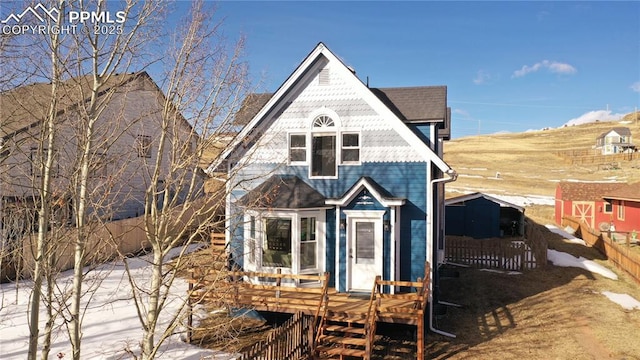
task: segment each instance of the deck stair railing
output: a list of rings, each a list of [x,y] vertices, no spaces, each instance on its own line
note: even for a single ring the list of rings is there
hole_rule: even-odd
[[[351,314],[339,312],[331,312],[323,317],[316,339],[315,350],[314,354],[318,357],[321,355],[325,358],[330,357],[357,357],[368,360],[370,359],[373,352],[373,346],[375,338],[377,319],[377,308],[379,303],[380,285],[381,277],[377,276],[372,289],[369,299],[366,313],[362,316],[355,316]]]

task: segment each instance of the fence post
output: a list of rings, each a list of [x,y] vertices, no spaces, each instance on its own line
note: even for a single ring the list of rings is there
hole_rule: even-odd
[[[187,335],[186,342],[190,344],[192,342],[193,316],[193,309],[191,301],[191,296],[193,289],[193,283],[189,282],[188,288],[189,292],[188,291],[187,306],[188,311],[187,324]]]
[[[282,279],[280,276],[279,276],[278,276],[276,280],[276,298],[280,299],[280,290]],[[280,268],[278,268],[276,272],[279,275],[281,275],[282,273],[282,269]]]
[[[627,232],[626,237],[626,243],[627,247],[630,247],[630,242],[631,238],[630,236],[630,232]]]

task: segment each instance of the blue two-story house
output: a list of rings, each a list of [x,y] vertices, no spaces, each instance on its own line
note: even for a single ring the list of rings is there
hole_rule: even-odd
[[[444,183],[455,179],[455,173],[442,159],[442,143],[450,135],[450,110],[447,106],[446,86],[387,88],[370,88],[347,66],[320,42],[273,94],[251,94],[237,118],[247,123],[231,144],[209,168],[211,172],[223,169],[228,173],[226,208],[227,218],[226,235],[234,260],[246,271],[274,272],[279,268],[283,273],[308,274],[330,273],[330,284],[340,292],[370,291],[377,274],[388,280],[415,280],[425,274],[425,261],[437,266],[444,258]]]

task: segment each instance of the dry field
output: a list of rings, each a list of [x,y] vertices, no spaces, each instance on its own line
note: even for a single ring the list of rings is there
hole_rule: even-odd
[[[595,143],[597,136],[613,127],[622,126],[630,128],[636,144],[640,144],[640,122],[634,122],[624,124],[613,122],[602,122],[542,131],[520,133],[466,137],[445,142],[444,151],[444,160],[460,174],[458,180],[447,185],[448,191],[480,191],[497,194],[538,195],[553,196],[558,180],[607,181],[615,180],[625,182],[640,181],[640,160],[620,163],[620,170],[603,170],[597,165],[572,165],[553,152],[565,150],[590,150]],[[454,197],[457,193],[448,193]],[[495,179],[499,171],[500,177]]]
[[[470,269],[460,269],[460,278],[443,280],[443,300],[463,305],[459,308],[449,306],[447,314],[437,320],[437,327],[458,336],[453,339],[430,333],[428,337],[430,358],[437,359],[640,359],[640,309],[626,310],[602,295],[603,291],[630,295],[640,301],[640,285],[618,271],[619,280],[615,281],[580,269],[549,266],[520,275],[506,275]],[[554,196],[557,180],[607,181],[640,181],[640,162],[623,163],[619,170],[601,170],[596,166],[572,166],[552,152],[569,149],[590,149],[598,135],[615,126],[628,126],[636,137],[636,143],[640,142],[640,125],[606,122],[526,133],[471,137],[454,140],[445,144],[445,160],[461,174],[458,181],[447,185],[448,189],[460,191],[482,191],[490,194]],[[612,269],[614,267],[596,250],[564,241],[557,235],[549,233],[550,248],[591,259]],[[553,206],[533,206],[527,207],[526,214],[541,224],[553,223]],[[500,172],[500,179],[495,179],[496,172]],[[457,195],[454,191],[447,196]]]

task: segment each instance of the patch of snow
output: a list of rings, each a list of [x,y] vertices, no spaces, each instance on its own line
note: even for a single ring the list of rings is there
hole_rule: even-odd
[[[513,204],[524,207],[532,205],[555,205],[555,201],[554,197],[550,196],[530,195],[521,196],[519,195],[500,195],[488,194],[488,195]]]
[[[578,244],[585,246],[586,246],[586,242],[582,239],[576,237],[572,234],[576,231],[569,227],[568,227],[564,229],[560,229],[554,225],[548,225],[545,225],[550,231],[560,235],[564,237],[568,242]]]
[[[554,182],[560,182],[563,180],[551,179],[547,181]]]
[[[521,272],[513,271],[506,271],[494,269],[480,269],[480,271],[503,274],[510,275],[519,275],[523,274]]]
[[[583,183],[595,183],[608,182],[615,183],[620,181],[612,180],[605,181],[599,180],[587,180],[569,179],[565,179],[564,181],[570,182]]]
[[[95,291],[89,304],[85,296],[82,306],[86,308],[83,318],[82,358],[87,359],[112,359],[129,358],[127,351],[140,352],[139,342],[142,338],[142,330],[134,302],[131,297],[132,291],[122,261],[115,261],[98,266],[95,270],[87,271],[90,277],[100,281],[84,285],[85,290],[91,286]],[[0,346],[2,359],[27,359],[29,333],[28,320],[28,306],[32,288],[31,281],[25,280],[14,283],[0,284],[0,296],[3,306],[0,310]],[[229,358],[229,354],[200,348],[182,341],[177,333],[168,338],[162,346],[157,358],[173,359]],[[159,329],[167,325],[186,297],[187,281],[177,278],[172,287],[170,296],[161,315]],[[59,353],[72,354],[71,346],[63,319],[59,316],[53,334],[51,351],[52,357]],[[127,262],[138,286],[148,284],[151,272],[149,255],[136,258],[128,258]],[[61,287],[69,289],[73,278],[73,271],[69,270],[60,274],[56,283]],[[45,309],[43,303],[40,316],[41,322],[40,328],[44,329]],[[166,258],[174,258],[182,250],[178,248],[172,250]],[[202,309],[198,309],[196,318],[202,317]]]
[[[458,174],[459,177],[474,178],[484,178],[483,176],[479,175],[460,174]]]
[[[584,269],[593,273],[597,273],[612,280],[617,280],[618,278],[617,274],[603,266],[593,261],[581,257],[577,258],[570,254],[550,249],[548,249],[547,252],[548,260],[552,262],[555,266],[566,267],[575,267]]]
[[[618,304],[625,309],[628,310],[640,309],[640,302],[631,296],[627,294],[621,294],[605,291],[601,293],[613,302]]]
[[[478,167],[474,168],[470,168],[470,170],[479,171],[485,171],[489,169],[487,168],[481,167]]]

